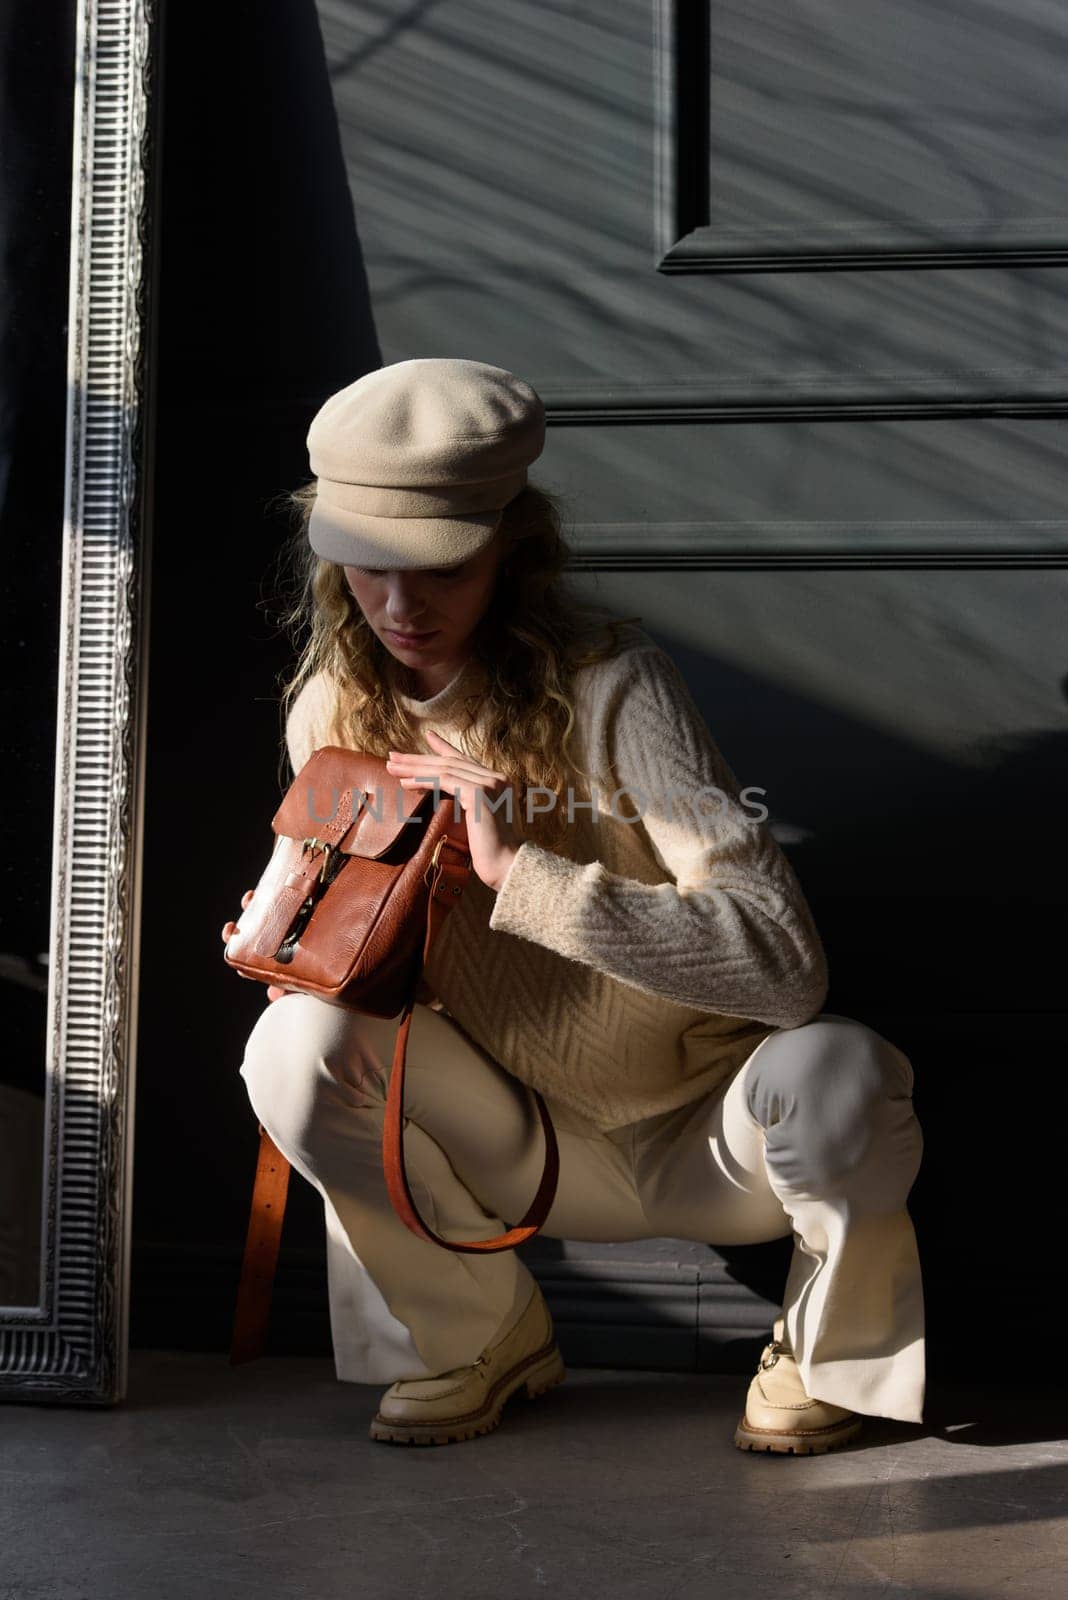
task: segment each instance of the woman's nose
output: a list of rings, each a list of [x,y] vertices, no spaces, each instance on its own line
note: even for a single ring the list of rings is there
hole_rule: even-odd
[[[390,620],[399,623],[411,623],[425,611],[425,600],[420,591],[418,584],[410,581],[390,581],[386,600],[385,611]]]

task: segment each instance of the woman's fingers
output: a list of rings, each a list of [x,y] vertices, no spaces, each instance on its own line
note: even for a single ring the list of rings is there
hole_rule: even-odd
[[[236,930],[236,922],[232,920],[226,923],[222,930],[222,938],[224,942],[228,942]],[[249,889],[243,895],[241,901],[242,909],[247,908],[254,895],[255,890]]]
[[[402,786],[437,787],[443,795],[457,790],[482,788],[488,792],[508,787],[508,781],[503,775],[490,772],[486,769],[479,769],[473,772],[461,769],[452,763],[437,766],[434,771],[397,771],[397,781]]]
[[[267,987],[267,996],[269,1003],[282,998],[288,991],[273,985]],[[228,942],[236,930],[237,924],[233,921],[228,921],[222,929],[222,935],[224,942]],[[254,890],[248,889],[242,897],[242,908],[247,907],[254,894]],[[250,974],[239,972],[239,976],[245,977],[253,981]]]
[[[503,776],[477,763],[461,758],[430,756],[402,756],[390,758],[387,762],[387,769],[391,774],[402,775],[455,776],[463,780],[481,782],[493,781]]]
[[[388,771],[413,773],[430,772],[451,772],[476,781],[487,781],[503,778],[503,774],[495,772],[442,740],[445,747],[441,753],[424,754],[390,751],[387,756],[386,765]]]

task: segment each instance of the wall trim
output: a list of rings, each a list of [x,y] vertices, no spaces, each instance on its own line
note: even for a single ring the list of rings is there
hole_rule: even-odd
[[[1014,218],[996,228],[997,237],[976,238],[984,224],[978,221],[911,225],[843,222],[804,229],[791,225],[728,229],[711,226],[710,146],[711,39],[709,0],[656,0],[654,18],[654,267],[662,273],[722,273],[1028,266],[1058,266],[1068,263],[1068,217]]]
[[[577,570],[685,570],[795,568],[819,569],[888,567],[895,568],[1068,566],[1068,518],[981,521],[861,519],[762,519],[684,523],[648,522],[570,522],[567,532],[573,554],[570,565]]]
[[[540,1255],[523,1247],[520,1253],[541,1287],[552,1314],[565,1361],[577,1366],[690,1371],[747,1371],[753,1364],[781,1307],[728,1276],[721,1260],[709,1249],[707,1263],[667,1256],[648,1260]],[[239,1249],[144,1244],[133,1249],[132,1347],[228,1350],[241,1261]],[[331,1355],[325,1249],[282,1247],[276,1275],[266,1351],[267,1355]],[[650,1255],[657,1254],[657,1241],[643,1241]],[[599,1246],[581,1245],[560,1247],[595,1252]],[[558,1241],[542,1241],[547,1252]],[[694,1248],[682,1243],[684,1256]]]

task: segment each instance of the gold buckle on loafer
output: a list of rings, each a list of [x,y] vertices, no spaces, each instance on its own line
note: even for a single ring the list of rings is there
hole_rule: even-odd
[[[782,1348],[782,1341],[774,1340],[763,1349],[759,1364],[761,1370],[766,1370],[775,1365],[779,1358]]]

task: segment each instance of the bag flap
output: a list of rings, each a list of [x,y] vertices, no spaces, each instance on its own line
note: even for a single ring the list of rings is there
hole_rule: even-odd
[[[337,816],[345,791],[352,791],[352,809],[356,819],[336,846],[345,854],[376,858],[388,851],[406,828],[414,835],[425,825],[426,816],[409,821],[433,793],[430,789],[402,788],[398,779],[386,771],[384,759],[342,747],[325,745],[314,751],[293,781],[272,820],[273,832],[298,840],[323,835],[324,828]]]

